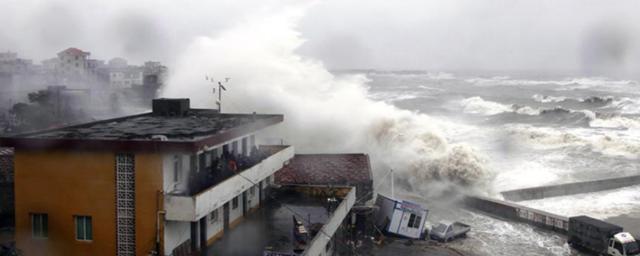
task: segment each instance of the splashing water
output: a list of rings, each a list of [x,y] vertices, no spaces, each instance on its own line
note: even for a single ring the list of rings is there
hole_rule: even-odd
[[[166,97],[190,97],[194,105],[213,107],[214,99],[209,93],[212,88],[202,78],[207,75],[220,79],[227,76],[233,79],[223,97],[223,112],[236,112],[283,113],[286,121],[273,132],[297,147],[297,152],[365,152],[371,154],[375,172],[381,173],[393,167],[398,179],[406,180],[413,190],[429,193],[431,186],[424,185],[430,181],[449,184],[461,187],[475,187],[484,184],[491,176],[482,159],[474,150],[463,144],[450,144],[443,132],[439,121],[428,116],[400,109],[386,103],[372,100],[367,97],[367,78],[362,75],[334,75],[327,71],[321,63],[298,55],[294,52],[304,42],[294,25],[304,12],[304,8],[290,8],[275,14],[256,15],[235,27],[211,37],[203,36],[195,39],[182,55],[162,95]]]

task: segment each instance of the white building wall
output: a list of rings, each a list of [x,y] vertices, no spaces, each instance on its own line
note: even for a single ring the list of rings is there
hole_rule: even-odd
[[[188,180],[188,173],[190,169],[190,156],[186,154],[165,154],[163,157],[163,191],[166,193],[175,193],[187,190]],[[174,180],[174,162],[177,155],[180,164],[181,170],[179,170],[179,175],[177,183]]]
[[[242,217],[243,213],[242,206],[243,208],[242,199],[243,198],[242,194],[237,195],[238,205],[234,210],[233,207],[233,199],[229,201],[229,218],[231,224],[239,218]]]
[[[229,201],[234,197],[265,178],[270,176],[268,184],[273,184],[273,173],[282,168],[286,162],[293,158],[294,152],[293,146],[287,146],[287,147],[272,155],[249,169],[244,171],[242,176],[237,175],[230,178],[221,184],[210,188],[194,196],[165,195],[165,205],[166,215],[168,219],[175,220],[191,221],[199,219],[209,213],[214,209],[219,207],[225,202]]]
[[[247,190],[247,204],[249,209],[257,207],[259,203],[259,187],[258,185],[254,185],[253,187]],[[253,190],[253,193],[250,192]]]
[[[171,255],[172,251],[181,244],[190,239],[190,222],[165,221],[164,232],[164,251],[165,255]]]
[[[308,246],[303,255],[306,256],[327,255],[326,245],[331,242],[330,240],[334,235],[338,229],[341,225],[343,220],[347,217],[350,211],[355,203],[356,188],[354,186],[347,195],[342,201],[331,215],[326,223],[322,226],[321,231],[310,242]]]
[[[223,222],[224,221],[223,214],[223,208],[221,208],[223,207],[217,208],[217,218],[213,219],[211,213],[207,216],[207,239],[209,240],[219,232],[223,230],[224,227]]]

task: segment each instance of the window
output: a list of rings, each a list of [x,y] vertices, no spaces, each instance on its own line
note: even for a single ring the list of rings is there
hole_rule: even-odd
[[[416,216],[416,218],[414,222],[414,226],[413,227],[415,228],[419,228],[421,223],[421,216]]]
[[[416,215],[414,214],[410,214],[409,220],[407,226],[409,227],[413,227],[415,220]]]
[[[614,248],[620,252],[621,254],[623,253],[623,249],[621,243],[620,243],[616,241],[614,243]]]
[[[256,186],[251,186],[249,189],[249,194],[250,196],[254,196],[255,192],[255,191],[254,187]]]
[[[210,150],[209,152],[205,152],[205,166],[207,167],[211,167],[211,161],[212,163],[211,157],[212,153]]]
[[[415,214],[411,214],[408,222],[407,227],[414,228],[419,228],[421,223],[421,216],[419,216]]]
[[[35,238],[47,238],[48,236],[48,215],[46,214],[34,213],[35,214],[31,214],[32,228],[32,236]]]
[[[232,150],[233,154],[238,154],[238,141],[233,141],[232,144]]]
[[[211,212],[209,217],[210,221],[210,223],[213,223],[217,222],[218,218],[218,211],[217,209]]]
[[[173,178],[174,182],[180,182],[181,176],[181,158],[179,155],[175,155],[174,157],[173,170]]]
[[[77,240],[86,241],[91,241],[92,239],[92,220],[91,216],[77,216],[75,217],[76,229],[76,238]]]
[[[237,196],[233,198],[232,201],[232,209],[234,209],[238,208],[238,198]]]

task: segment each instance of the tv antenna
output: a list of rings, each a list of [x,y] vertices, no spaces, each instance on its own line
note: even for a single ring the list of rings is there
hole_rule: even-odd
[[[214,81],[216,80],[212,77],[206,76],[205,79],[213,84],[212,92],[215,98],[216,90],[216,82],[217,82],[218,92],[218,99],[216,102],[217,107],[218,105],[218,109],[219,113],[223,113],[221,108],[222,104],[222,91],[226,91],[227,90],[222,81]],[[224,79],[224,84],[228,83],[231,79],[232,78],[227,77],[225,78]]]

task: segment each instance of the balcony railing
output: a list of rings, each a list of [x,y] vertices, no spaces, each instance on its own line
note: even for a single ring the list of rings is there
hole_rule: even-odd
[[[292,146],[261,146],[259,152],[252,154],[254,158],[234,157],[226,156],[218,160],[217,164],[209,168],[199,171],[197,175],[193,175],[187,191],[176,193],[171,193],[165,196],[165,209],[167,213],[167,219],[185,221],[195,221],[207,214],[272,174],[283,167],[285,163],[293,157],[294,151]]]

